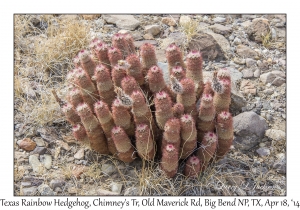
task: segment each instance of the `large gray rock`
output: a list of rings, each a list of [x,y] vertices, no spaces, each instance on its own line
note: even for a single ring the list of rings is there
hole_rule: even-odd
[[[261,18],[258,18],[254,19],[247,29],[247,33],[249,37],[249,39],[257,42],[260,43],[263,41],[264,36],[265,36],[269,33],[270,29],[269,21],[267,19]]]
[[[140,25],[140,21],[136,20],[133,15],[102,15],[102,16],[107,23],[109,23],[116,24],[118,28],[126,29],[129,30],[133,30]]]
[[[236,86],[234,82],[232,80],[231,87],[231,101],[230,108],[238,111],[242,109],[243,106],[244,108],[247,104],[247,101],[246,100],[240,92],[238,91]]]
[[[278,86],[283,85],[281,84],[285,83],[285,76],[284,72],[276,70],[271,72],[265,73],[260,75],[260,80],[265,84],[269,83],[273,85]]]
[[[268,127],[266,120],[252,111],[248,112],[245,112],[238,115],[233,118],[233,122],[235,137],[236,137],[234,143],[236,148],[243,150],[247,150],[251,148],[260,142],[260,139],[264,137],[265,132]]]
[[[160,33],[161,30],[159,25],[149,25],[145,26],[145,32],[153,35],[154,36]]]
[[[43,166],[36,155],[30,155],[29,158],[29,163],[32,168],[34,172],[38,173],[42,171],[43,170]]]
[[[256,58],[258,56],[256,52],[250,48],[244,45],[241,44],[237,46],[236,49],[236,53],[240,56],[244,58]]]
[[[232,27],[224,26],[220,24],[215,24],[210,27],[215,33],[216,33],[224,35],[230,34],[232,31]]]

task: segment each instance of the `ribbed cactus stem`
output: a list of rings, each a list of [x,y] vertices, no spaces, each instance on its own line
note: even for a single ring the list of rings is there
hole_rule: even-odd
[[[179,82],[182,78],[183,80],[186,76],[186,73],[182,67],[180,66],[174,66],[171,70],[171,75],[174,76]]]
[[[67,100],[72,104],[72,106],[76,108],[80,103],[83,103],[83,98],[82,98],[80,90],[77,88],[72,88],[68,94],[67,96]]]
[[[136,54],[130,54],[126,59],[127,63],[129,64],[129,68],[127,70],[127,75],[131,76],[135,78],[139,85],[143,85],[145,82],[145,81],[142,69],[142,65],[139,58]]]
[[[109,152],[106,139],[105,138],[103,131],[97,119],[93,114],[89,107],[86,103],[83,103],[78,106],[76,110],[81,119],[81,121],[86,131],[88,137],[90,141],[90,145],[92,149],[100,153],[101,154],[108,154]]]
[[[122,56],[122,54],[120,50],[114,47],[113,47],[109,49],[108,50],[108,57],[112,68],[119,63],[118,62],[118,61],[123,59]]]
[[[115,145],[118,152],[118,154],[117,154],[119,159],[125,162],[131,162],[136,158],[136,154],[130,140],[128,136],[122,127],[118,126],[114,126],[116,127],[113,127],[111,132],[113,141]]]
[[[121,87],[121,82],[123,78],[127,76],[126,72],[127,68],[125,66],[121,65],[117,64],[119,65],[115,65],[112,70],[112,80],[114,84],[115,87]]]
[[[66,81],[68,84],[73,86],[74,88],[75,86],[75,77],[76,73],[74,72],[76,72],[74,69],[68,72],[66,77]]]
[[[110,106],[111,106],[112,103],[116,96],[116,93],[114,92],[114,88],[112,80],[110,74],[109,69],[107,69],[105,65],[100,64],[96,66],[95,72],[93,78],[96,82],[97,87],[101,100],[102,100]]]
[[[177,118],[171,118],[165,123],[163,135],[162,144],[162,151],[164,147],[165,148],[166,145],[170,144],[174,145],[175,148],[178,153],[180,149],[181,138],[180,133],[181,127],[180,120]]]
[[[216,109],[216,112],[219,113],[223,111],[229,111],[229,107],[231,102],[231,83],[229,80],[223,79],[220,82],[221,86],[222,84],[222,89],[223,89],[222,93],[220,93],[216,92],[214,95],[213,103]]]
[[[77,68],[81,67],[81,62],[78,55],[77,55],[73,58],[73,62],[76,69]]]
[[[218,113],[217,120],[216,129],[218,137],[218,144],[216,154],[217,158],[219,159],[225,156],[225,155],[229,150],[232,144],[233,140],[233,121],[231,113],[224,111],[219,114]]]
[[[112,43],[113,47],[118,48],[122,54],[122,57],[123,59],[127,57],[128,53],[128,48],[126,40],[124,36],[124,34],[118,33],[116,34],[114,34],[112,38]]]
[[[181,117],[184,113],[184,107],[181,103],[178,103],[174,104],[172,108],[174,117],[178,118],[182,118]]]
[[[167,121],[169,119],[173,117],[172,105],[172,101],[170,97],[166,92],[162,91],[155,94],[154,105],[155,103],[155,112],[156,120],[157,124],[160,129],[164,129],[165,124]]]
[[[186,162],[186,164],[184,170],[184,175],[188,177],[192,177],[195,178],[199,176],[201,168],[201,162],[197,156],[190,156]]]
[[[173,67],[178,66],[182,66],[184,70],[185,69],[185,65],[183,59],[182,53],[179,47],[174,44],[170,44],[166,49],[166,56],[169,67],[169,72],[171,76],[172,72],[171,71]]]
[[[180,159],[184,159],[186,158],[193,153],[196,147],[197,141],[197,132],[195,122],[192,116],[188,114],[184,114],[180,119],[181,123],[181,140],[182,138],[181,145],[181,151],[179,155]]]
[[[97,117],[100,123],[105,135],[107,139],[108,144],[108,148],[111,154],[116,154],[117,152],[116,148],[111,138],[111,131],[114,126],[115,126],[113,118],[108,106],[105,102],[101,101],[99,101],[94,104],[94,110]]]
[[[160,168],[163,170],[167,177],[172,178],[176,175],[178,168],[178,153],[174,145],[172,144],[167,144],[163,149],[161,162],[160,164]]]
[[[76,112],[73,107],[70,103],[65,104],[62,108],[62,110],[65,115],[67,120],[70,124],[74,125],[80,122],[80,118]]]
[[[137,91],[141,88],[140,87],[134,77],[130,76],[127,76],[123,78],[121,82],[121,86],[123,90],[127,95],[131,95],[133,91]]]
[[[109,70],[111,70],[111,66],[108,54],[108,48],[107,44],[106,44],[102,42],[98,43],[95,49],[96,54],[98,59],[99,59],[99,63],[106,66]]]
[[[155,146],[151,130],[150,130],[148,125],[144,124],[137,124],[136,127],[135,138],[136,136],[136,147],[138,154],[142,159],[149,160],[153,160],[155,155]]]
[[[93,60],[89,51],[85,50],[81,50],[78,55],[79,58],[81,62],[81,65],[85,72],[88,73],[89,77],[91,78],[93,76],[96,65],[96,64]]]
[[[230,82],[231,82],[231,74],[229,69],[225,68],[222,68],[218,70],[217,75],[217,76],[219,80],[224,80],[222,79],[227,80]]]
[[[81,142],[88,142],[89,140],[85,129],[81,124],[77,124],[75,125],[74,125],[72,129],[73,135],[75,138],[77,140]]]
[[[101,43],[101,42],[98,38],[94,38],[91,42],[89,46],[90,49],[93,55],[93,56],[97,57],[96,48],[99,43]]]
[[[203,94],[209,94],[213,96],[214,96],[214,90],[213,92],[211,81],[206,81],[205,85],[204,86]]]
[[[205,133],[203,138],[201,142],[201,145],[198,151],[197,150],[197,155],[202,162],[203,164],[203,170],[206,168],[210,161],[213,157],[215,153],[218,141],[218,139],[217,135],[213,132],[208,132],[206,133]]]
[[[180,83],[182,86],[182,90],[183,90],[181,94],[177,94],[177,102],[181,103],[184,107],[184,113],[191,114],[195,120],[197,115],[196,104],[196,99],[195,86],[193,80],[192,80],[189,78],[185,78],[181,80]]]
[[[155,51],[155,47],[149,43],[144,43],[140,48],[140,53],[142,61],[142,65],[145,73],[143,74],[146,75],[147,73],[147,72],[152,66],[157,65],[157,60]]]
[[[164,91],[170,95],[171,95],[171,93],[164,80],[162,71],[159,67],[155,65],[156,66],[152,66],[149,70],[146,78],[147,78],[149,86],[150,91],[154,94],[154,93],[158,93],[160,91]]]
[[[132,36],[130,35],[132,34],[127,33],[125,35],[124,33],[124,38],[125,38],[128,50],[128,55],[131,55],[136,53],[135,51],[134,40]]]

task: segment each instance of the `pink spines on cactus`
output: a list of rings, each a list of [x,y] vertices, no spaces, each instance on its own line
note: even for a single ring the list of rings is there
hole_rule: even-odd
[[[203,94],[209,94],[213,96],[214,96],[214,90],[213,92],[211,81],[206,81],[206,84],[205,82],[204,87]]]
[[[80,59],[82,68],[87,72],[90,77],[92,77],[93,76],[96,65],[91,56],[90,52],[86,50],[81,50],[78,55],[79,59]]]
[[[213,132],[209,132],[205,133],[203,138],[201,142],[201,145],[198,151],[197,150],[197,155],[202,161],[203,165],[203,169],[205,169],[213,157],[215,153],[218,141],[218,139],[217,135]]]
[[[174,117],[179,118],[183,115],[181,114],[184,114],[184,107],[181,103],[178,103],[174,104],[172,108]]]
[[[180,118],[181,124],[181,140],[182,138],[181,145],[181,150],[180,155],[179,155],[181,159],[184,159],[194,152],[197,142],[197,132],[195,122],[193,118],[190,114],[185,114]]]
[[[114,85],[114,86],[119,87],[121,87],[121,82],[123,78],[127,76],[126,72],[126,68],[120,65],[115,65],[112,70],[112,78]]]
[[[97,45],[101,42],[98,38],[94,38],[89,45],[89,48],[92,53],[92,57],[96,58],[97,56],[96,49]]]
[[[157,93],[160,91],[164,91],[170,95],[170,97],[172,93],[171,92],[167,86],[163,77],[163,75],[162,71],[159,67],[155,65],[156,66],[152,66],[149,70],[146,77],[148,81],[149,88],[152,93]]]
[[[66,103],[62,108],[62,110],[65,115],[67,120],[70,124],[74,125],[80,122],[80,118],[77,114],[75,110],[74,110],[72,105],[70,103]]]
[[[168,144],[173,144],[178,152],[179,152],[181,140],[180,133],[181,127],[180,120],[177,118],[171,118],[165,123],[163,135],[162,144],[162,150]]]
[[[145,83],[144,74],[143,76],[142,66],[139,57],[135,54],[130,54],[126,59],[127,63],[129,64],[129,68],[127,70],[127,75],[134,77],[139,84],[139,85],[143,85]]]
[[[85,141],[89,141],[85,128],[81,125],[79,124],[77,124],[73,126],[72,129],[73,135],[77,141],[83,142]]]
[[[198,177],[201,171],[200,172],[201,168],[201,162],[197,156],[190,156],[186,162],[184,170],[184,175],[188,177],[194,177],[194,178]]]
[[[96,117],[93,115],[92,111],[86,103],[85,103],[78,105],[77,109],[76,107],[77,112],[81,119],[81,121],[85,129],[87,134],[90,141],[91,148],[96,151],[102,154],[108,154],[109,152],[106,139],[105,138],[102,128]]]
[[[113,47],[109,49],[108,52],[108,57],[112,68],[119,63],[118,62],[118,61],[123,59],[122,54],[120,50],[114,47]]]
[[[144,124],[137,124],[135,133],[136,141],[136,148],[138,153],[140,157],[146,160],[152,160],[154,159],[155,151],[155,146],[151,130],[150,130],[148,125]]]
[[[231,83],[229,80],[223,79],[219,81],[222,87],[222,92],[220,93],[216,92],[214,95],[214,98],[213,103],[216,109],[216,112],[219,113],[223,111],[228,111],[231,103]]]
[[[136,54],[135,53],[135,49],[134,40],[132,36],[130,35],[132,34],[127,33],[123,35],[125,36],[124,37],[126,41],[126,43],[128,50],[128,55]]]
[[[180,66],[174,66],[171,70],[171,75],[173,76],[179,81],[184,78],[186,77],[186,73],[182,67]]]
[[[180,81],[180,82],[182,86],[182,90],[183,90],[181,94],[177,94],[177,102],[182,103],[184,107],[186,113],[192,114],[192,115],[195,119],[197,115],[196,104],[196,99],[195,86],[193,80],[192,80],[189,78],[185,78]]]
[[[178,66],[183,66],[181,67],[185,68],[185,65],[183,59],[182,53],[179,47],[174,44],[170,44],[166,49],[166,57],[168,62],[169,68],[169,72],[171,76],[171,71],[173,67]]]
[[[129,95],[131,95],[133,91],[136,91],[140,89],[140,88],[137,82],[134,77],[130,76],[127,76],[123,78],[121,82],[121,86],[125,93]]]
[[[217,76],[219,80],[224,80],[222,79],[227,80],[230,82],[231,82],[231,74],[229,69],[227,68],[222,68],[218,70],[217,75]]]
[[[155,107],[155,112],[156,120],[157,124],[160,129],[164,129],[165,124],[167,121],[169,119],[173,117],[172,105],[172,101],[170,97],[166,92],[162,91],[157,93],[156,93],[154,101]]]
[[[66,78],[67,83],[73,86],[74,88],[75,86],[75,76],[76,74],[74,70],[72,70],[68,72]]]
[[[95,48],[96,55],[99,60],[99,63],[106,66],[109,70],[111,70],[111,66],[108,54],[108,46],[107,44],[103,42],[99,42]]]
[[[178,168],[178,153],[174,145],[172,144],[167,144],[163,149],[162,154],[162,158],[160,164],[160,168],[163,170],[167,177],[172,178],[176,175]]]
[[[122,54],[122,57],[123,59],[127,57],[128,53],[128,48],[126,40],[124,36],[124,34],[119,33],[115,34],[112,38],[112,43],[113,47],[118,48]]]
[[[155,51],[155,47],[152,44],[148,43],[144,43],[140,48],[140,53],[142,61],[143,68],[145,71],[144,75],[146,75],[148,70],[152,67],[152,66],[157,65],[157,60]]]
[[[116,126],[112,128],[111,132],[113,141],[115,145],[118,152],[118,155],[119,159],[125,162],[132,162],[136,157],[136,155],[134,149],[128,136],[122,127],[118,126]]]
[[[77,107],[80,103],[83,103],[83,99],[81,95],[80,90],[77,88],[72,88],[68,94],[67,98],[69,102],[70,103],[71,103],[73,107]]]

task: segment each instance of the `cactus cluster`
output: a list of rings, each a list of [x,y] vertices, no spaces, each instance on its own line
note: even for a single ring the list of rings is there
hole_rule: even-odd
[[[202,57],[200,51],[192,51],[184,58],[180,48],[172,43],[166,50],[166,57],[168,62],[169,84],[165,80],[163,71],[158,65],[154,46],[148,43],[143,44],[137,53],[134,46],[133,39],[130,34],[122,34],[118,33],[113,36],[111,46],[107,43],[97,39],[92,40],[88,50],[81,50],[74,58],[74,69],[69,72],[67,76],[68,88],[67,101],[62,109],[68,122],[72,124],[74,137],[79,141],[89,142],[92,149],[102,154],[111,154],[125,162],[131,162],[137,157],[150,161],[159,161],[160,167],[168,177],[174,177],[177,172],[179,160],[182,159],[185,164],[184,175],[193,177],[198,176],[213,160],[222,158],[228,151],[233,141],[233,133],[232,116],[229,112],[231,83],[230,73],[226,68],[214,73],[213,79],[204,82],[202,72]]]

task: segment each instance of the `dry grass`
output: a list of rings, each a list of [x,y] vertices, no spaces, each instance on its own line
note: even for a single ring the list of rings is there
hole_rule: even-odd
[[[179,29],[185,36],[185,43],[184,41],[183,46],[188,46],[188,45],[198,33],[199,31],[199,23],[195,20],[191,19],[187,21],[181,21],[183,22],[179,25]]]

